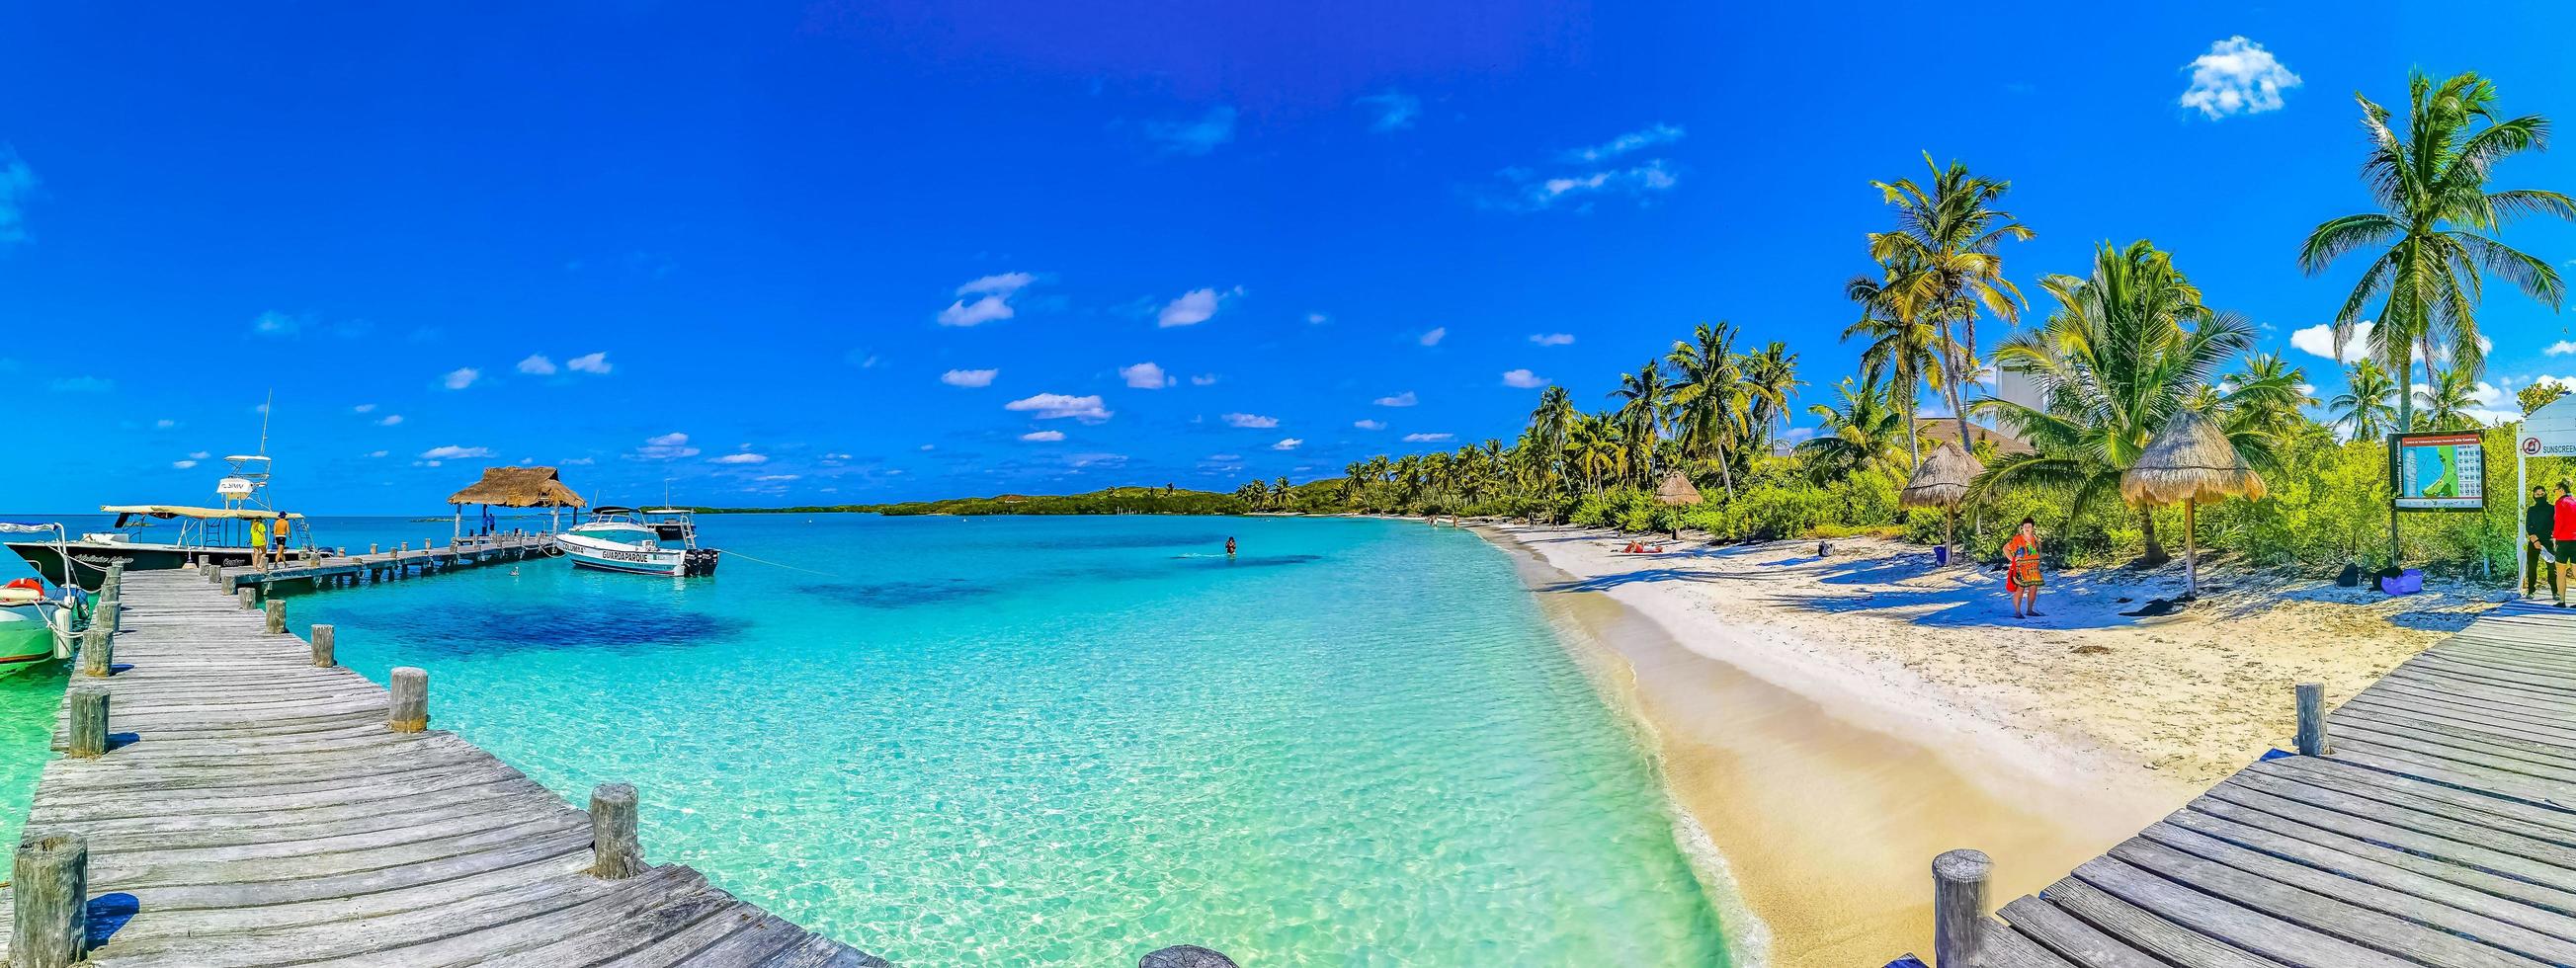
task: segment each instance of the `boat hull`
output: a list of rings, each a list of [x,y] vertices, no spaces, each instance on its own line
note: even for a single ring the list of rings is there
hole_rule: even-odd
[[[647,549],[593,539],[573,534],[557,536],[556,546],[575,567],[626,573],[679,577],[683,575],[686,559],[684,549]]]
[[[249,549],[184,549],[177,546],[90,542],[72,542],[60,547],[50,542],[8,542],[7,548],[23,559],[49,582],[58,585],[74,584],[96,591],[107,565],[121,561],[129,571],[176,569],[186,567],[192,554],[230,567],[250,563]],[[78,565],[75,576],[66,577],[62,554],[66,550]]]
[[[0,608],[0,677],[34,666],[61,658],[65,641],[45,619],[51,609],[43,610],[31,607]]]

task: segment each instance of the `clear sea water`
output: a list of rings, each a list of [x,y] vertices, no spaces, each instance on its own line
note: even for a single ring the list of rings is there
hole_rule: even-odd
[[[1203,943],[1251,965],[1727,965],[1715,908],[1683,850],[1649,757],[1559,644],[1505,554],[1458,530],[1387,521],[1212,518],[897,518],[781,515],[706,518],[705,542],[801,570],[731,558],[714,579],[678,580],[575,571],[558,559],[292,597],[293,621],[336,623],[341,660],[378,681],[397,664],[431,671],[433,724],[468,737],[579,803],[595,782],[630,781],[644,792],[643,837],[650,859],[691,863],[727,889],[902,964],[1117,966],[1167,944]],[[0,792],[14,825],[40,766],[60,675],[0,680]],[[359,546],[444,534],[447,527],[388,518],[316,522],[323,539]]]

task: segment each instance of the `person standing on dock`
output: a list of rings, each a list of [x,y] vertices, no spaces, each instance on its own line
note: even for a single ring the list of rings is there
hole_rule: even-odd
[[[2015,534],[2002,549],[2006,564],[2006,586],[2014,607],[2016,618],[2041,616],[2036,607],[2036,600],[2044,579],[2041,569],[2041,550],[2034,519],[2025,516]]]
[[[2558,603],[2560,608],[2571,607],[2563,596],[2564,584],[2568,582],[2572,569],[2576,569],[2576,491],[2572,491],[2569,480],[2562,478],[2556,485],[2557,498],[2554,511],[2553,536],[2558,563],[2555,570],[2557,579],[2561,584],[2561,598]]]
[[[2543,485],[2534,485],[2530,490],[2531,505],[2526,509],[2525,522],[2526,533],[2524,598],[2534,598],[2545,571],[2556,604],[2566,606],[2565,585],[2559,567],[2562,561],[2555,552],[2553,542],[2555,510]]]
[[[267,571],[270,567],[268,558],[269,530],[266,520],[254,519],[250,528],[251,557],[254,564],[260,571]]]
[[[276,566],[282,567],[286,562],[291,524],[290,519],[282,514],[278,519],[272,534],[271,551],[272,559]]]

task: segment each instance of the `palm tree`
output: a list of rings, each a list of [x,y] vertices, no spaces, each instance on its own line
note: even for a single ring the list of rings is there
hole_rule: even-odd
[[[1899,294],[1908,289],[1908,274],[1914,271],[1897,263],[1883,264],[1880,279],[1861,274],[1845,282],[1845,296],[1863,307],[1863,317],[1843,330],[1843,341],[1866,335],[1870,341],[1861,354],[1863,383],[1876,384],[1886,376],[1889,396],[1897,402],[1904,416],[1904,436],[1911,464],[1920,465],[1921,456],[1915,416],[1919,389],[1928,381],[1936,390],[1944,386],[1939,329],[1917,317]]]
[[[1753,443],[1757,453],[1768,453],[1777,432],[1784,429],[1788,416],[1788,398],[1807,383],[1796,378],[1797,354],[1790,351],[1784,342],[1774,340],[1760,351],[1743,357],[1740,363],[1751,408],[1745,422],[1759,433]]]
[[[1566,450],[1568,464],[1585,479],[1587,491],[1597,492],[1604,477],[1620,477],[1626,472],[1629,449],[1625,443],[1617,420],[1609,413],[1579,415],[1569,434]]]
[[[2446,369],[2433,371],[2433,384],[2416,389],[2413,394],[2415,405],[2422,409],[2413,416],[2416,422],[2412,429],[2427,431],[2456,431],[2476,428],[2481,424],[2468,411],[2476,407],[2476,381],[2465,365],[2455,365]]]
[[[1637,456],[1632,462],[1631,470],[1647,476],[1653,473],[1652,452],[1655,441],[1661,436],[1663,413],[1670,390],[1657,361],[1651,359],[1634,374],[1621,374],[1620,388],[1611,392],[1609,397],[1622,401],[1617,414],[1620,429],[1628,446]]]
[[[1999,399],[1980,400],[1978,407],[1999,417],[2034,445],[2035,452],[2002,457],[1971,485],[1971,498],[1983,498],[2012,483],[2060,486],[2072,494],[2078,507],[2117,497],[2120,478],[2161,430],[2208,385],[2222,364],[2252,344],[2252,327],[2239,317],[2205,308],[2199,291],[2171,263],[2169,256],[2142,239],[2121,251],[2101,244],[2090,277],[2049,276],[2041,284],[2060,304],[2040,330],[2019,335],[1999,348],[1996,365],[2029,375],[2043,396],[2038,408]],[[2271,464],[2273,440],[2257,423],[2259,408],[2222,393],[2212,409],[2240,453],[2257,466]],[[2156,532],[2152,512],[2140,511],[2146,551],[2140,564],[2152,566],[2168,560]]]
[[[1897,210],[1899,229],[1870,235],[1871,256],[1884,264],[1904,265],[1912,270],[1897,276],[1892,298],[1910,308],[1909,317],[1929,320],[1939,329],[1950,396],[1963,444],[1971,439],[1961,394],[1979,365],[1975,323],[1980,307],[2008,324],[2017,321],[2023,297],[2003,275],[1999,244],[2006,239],[2028,240],[2034,233],[1994,206],[2009,190],[2010,182],[1975,176],[1959,161],[1942,168],[1926,152],[1923,159],[1933,174],[1928,188],[1907,179],[1873,183]]]
[[[2377,440],[2396,427],[2397,412],[2389,400],[2398,393],[2394,380],[2371,359],[2365,358],[2356,362],[2349,375],[2347,391],[2327,402],[2328,411],[2337,415],[2332,425],[2346,429],[2352,440]]]
[[[2303,419],[2302,409],[2319,405],[2305,382],[2304,369],[2290,363],[2278,353],[2260,353],[2247,356],[2244,370],[2226,376],[2222,382],[2228,394],[2245,406],[2256,409],[2256,421],[2277,439],[2286,439]]]
[[[2561,280],[2549,263],[2483,235],[2516,218],[2539,213],[2576,221],[2576,202],[2561,193],[2535,190],[2488,191],[2486,183],[2495,164],[2508,156],[2546,147],[2549,122],[2538,114],[2498,120],[2494,85],[2471,71],[2435,83],[2419,71],[2409,77],[2410,111],[2403,134],[2389,128],[2390,111],[2356,93],[2371,146],[2362,173],[2381,211],[2347,215],[2319,224],[2308,237],[2298,258],[2301,269],[2316,275],[2346,253],[2386,246],[2364,272],[2334,320],[2337,354],[2357,329],[2370,301],[2381,303],[2365,344],[2400,384],[2413,380],[2411,356],[2423,355],[2429,383],[2435,362],[2446,357],[2473,379],[2482,367],[2483,353],[2475,312],[2482,293],[2481,271],[2504,278],[2535,300],[2557,308],[2564,298]],[[2410,397],[2400,394],[2396,422],[2401,427],[2413,425]]]
[[[1737,329],[1729,322],[1696,326],[1691,343],[1677,341],[1666,358],[1680,377],[1670,397],[1682,453],[1688,459],[1715,461],[1728,497],[1734,497],[1729,450],[1742,436],[1747,417],[1748,381],[1742,365],[1745,359],[1731,350]]]
[[[1819,418],[1823,428],[1818,435],[1797,445],[1796,452],[1806,463],[1810,479],[1820,483],[1874,468],[1895,471],[1908,467],[1908,452],[1900,445],[1905,417],[1891,390],[1883,390],[1874,382],[1855,383],[1847,376],[1835,387],[1843,402],[1839,408],[1813,404],[1808,410]]]

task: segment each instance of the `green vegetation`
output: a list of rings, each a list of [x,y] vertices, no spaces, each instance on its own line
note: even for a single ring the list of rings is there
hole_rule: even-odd
[[[2128,507],[2118,494],[2121,475],[2178,413],[2207,414],[2270,486],[2270,496],[2200,507],[2198,546],[2260,565],[2423,564],[2472,575],[2512,571],[2519,497],[2506,479],[2490,480],[2484,514],[2392,515],[2384,433],[2481,428],[2477,378],[2485,362],[2474,318],[2486,273],[2555,308],[2563,290],[2549,263],[2481,235],[2522,214],[2576,218],[2576,205],[2557,192],[2487,190],[2494,163],[2542,143],[2545,118],[2497,119],[2493,85],[2468,73],[2441,82],[2412,77],[2406,130],[2390,131],[2388,111],[2361,101],[2371,143],[2364,178],[2382,211],[2328,220],[2310,235],[2295,264],[2312,274],[2352,251],[2381,249],[2335,317],[2339,340],[2357,335],[2374,307],[2381,325],[2331,401],[2312,399],[2306,372],[2275,354],[2252,354],[2252,324],[2210,305],[2169,253],[2146,241],[2100,245],[2086,274],[2041,276],[2050,315],[1981,358],[1976,322],[1983,315],[2012,327],[2027,304],[2002,269],[2001,245],[2033,234],[1998,206],[2010,184],[1933,162],[1929,181],[1873,182],[1891,208],[1892,230],[1868,234],[1871,271],[1844,284],[1859,313],[1842,338],[1862,343],[1861,372],[1834,382],[1838,404],[1810,407],[1822,430],[1791,448],[1774,440],[1787,396],[1799,385],[1795,356],[1781,343],[1742,353],[1734,324],[1703,324],[1615,384],[1606,409],[1585,413],[1562,387],[1548,387],[1517,441],[1352,462],[1338,481],[1253,483],[1238,493],[1253,507],[1304,512],[1494,515],[1649,531],[1692,527],[1724,541],[1874,533],[1937,541],[1941,515],[1900,509],[1896,495],[1928,449],[1924,434],[1971,440],[1970,415],[1989,417],[2017,438],[2005,453],[1983,438],[1973,448],[1986,467],[1962,512],[1979,532],[1970,547],[1989,555],[2003,523],[2033,516],[2053,538],[2052,551],[2076,562],[2162,561],[2183,509]],[[1967,399],[1989,363],[2028,379],[2037,400]],[[1654,491],[1676,473],[1697,486],[1706,503],[1667,505]],[[2487,468],[2511,468],[2511,432],[2486,431]],[[1946,405],[1945,428],[1915,418],[1924,393]],[[2564,391],[2532,387],[2519,400],[2527,414]],[[2407,393],[2414,358],[2426,359],[2424,392]]]

